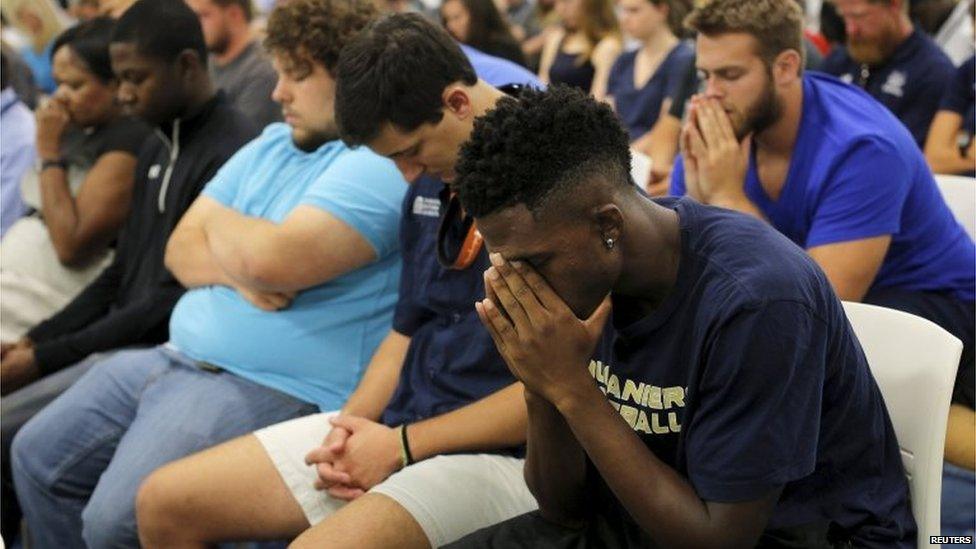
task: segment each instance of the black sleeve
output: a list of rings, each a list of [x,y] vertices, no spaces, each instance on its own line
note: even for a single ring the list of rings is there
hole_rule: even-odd
[[[121,253],[118,253],[108,267],[74,299],[66,306],[51,317],[31,329],[26,335],[37,344],[51,340],[78,330],[106,314],[117,296],[121,283],[123,269]]]
[[[123,117],[104,128],[101,138],[102,143],[98,151],[98,156],[115,151],[125,152],[136,156],[140,153],[142,146],[152,131],[147,125],[140,120],[128,117]]]
[[[83,329],[35,345],[35,356],[37,364],[43,375],[48,375],[80,360],[93,353],[123,347],[137,342],[162,343],[167,337],[169,316],[185,289],[173,280],[152,292],[144,293],[137,299],[120,308],[111,311]]]

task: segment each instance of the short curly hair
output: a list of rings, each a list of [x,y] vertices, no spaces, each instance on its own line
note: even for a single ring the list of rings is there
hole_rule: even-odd
[[[264,41],[265,48],[271,53],[284,56],[291,64],[294,69],[300,72],[311,72],[311,62],[321,63],[332,75],[342,49],[349,41],[379,15],[373,2],[369,0],[290,0],[273,9],[267,24],[267,35]]]
[[[614,185],[631,186],[629,141],[626,132],[609,106],[572,87],[554,86],[545,91],[526,89],[516,98],[503,98],[483,116],[476,119],[470,140],[461,147],[456,180],[453,184],[466,211],[477,219],[518,204],[523,204],[537,219],[555,195],[564,196],[579,185],[600,178]]]
[[[752,35],[760,45],[758,53],[768,66],[771,66],[776,57],[785,50],[791,49],[800,54],[805,62],[805,54],[803,46],[803,13],[795,0],[706,0],[697,6],[685,20],[685,24],[690,30],[709,36],[730,33],[744,33]]]

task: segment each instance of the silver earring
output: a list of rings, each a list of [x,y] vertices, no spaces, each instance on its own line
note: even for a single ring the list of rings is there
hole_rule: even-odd
[[[605,245],[608,250],[612,250],[614,248],[615,242],[613,238],[612,238],[607,237],[605,241]]]

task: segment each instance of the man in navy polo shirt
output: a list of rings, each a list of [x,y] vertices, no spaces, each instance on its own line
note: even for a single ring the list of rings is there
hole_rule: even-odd
[[[839,77],[844,81],[862,88],[888,108],[909,130],[920,148],[924,146],[929,127],[938,107],[943,92],[952,80],[955,67],[939,46],[920,30],[915,29],[908,15],[908,0],[835,0],[834,4],[845,24],[847,39],[846,46],[837,46],[825,60],[820,70]]]
[[[842,308],[823,272],[804,252],[766,224],[745,215],[679,198],[649,199],[631,182],[627,135],[609,107],[568,87],[524,91],[516,100],[505,98],[476,122],[471,139],[462,147],[454,186],[466,211],[474,217],[489,249],[488,297],[475,306],[509,368],[523,382],[529,419],[525,478],[539,504],[539,510],[460,540],[454,547],[530,548],[733,547],[914,547],[916,534],[900,452],[882,397]]]
[[[766,221],[802,248],[819,264],[842,300],[861,301],[910,312],[935,322],[964,342],[964,350],[953,400],[973,408],[972,380],[976,289],[976,246],[945,204],[922,155],[903,126],[884,108],[862,91],[826,76],[802,72],[799,39],[803,15],[790,0],[716,0],[694,12],[689,23],[698,31],[696,64],[707,82],[704,93],[693,98],[681,140],[682,152],[673,171],[672,195],[687,194],[704,203],[738,210]]]
[[[339,412],[309,416],[262,430],[163,468],[145,483],[140,494],[139,523],[143,547],[181,546],[239,539],[297,538],[294,547],[439,547],[475,530],[536,508],[522,475],[525,416],[521,384],[516,383],[477,318],[472,304],[484,297],[483,271],[488,267],[487,255],[442,181],[421,174],[437,174],[450,179],[458,147],[470,133],[474,117],[490,109],[504,94],[492,86],[511,83],[540,86],[532,74],[476,52],[463,52],[445,31],[418,15],[396,15],[380,21],[346,46],[337,67],[337,119],[368,124],[374,133],[405,116],[418,117],[416,126],[401,126],[407,139],[423,135],[423,164],[386,150],[412,184],[405,198],[400,233],[403,266],[393,328],[374,354],[362,381]],[[376,140],[341,126],[347,142],[376,144]],[[363,114],[360,108],[382,104],[390,110]],[[379,89],[389,90],[391,97],[371,96]]]

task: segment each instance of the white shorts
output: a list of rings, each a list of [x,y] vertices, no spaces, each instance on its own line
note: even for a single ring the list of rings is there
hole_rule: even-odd
[[[536,509],[537,503],[526,486],[523,475],[524,460],[492,454],[459,454],[437,456],[414,464],[395,473],[369,491],[390,497],[410,513],[427,535],[432,547],[439,547],[480,529]],[[316,468],[305,464],[304,457],[311,450],[321,444],[332,427],[327,420],[338,412],[311,415],[270,426],[255,432],[281,476],[303,511],[310,524],[315,525],[342,507],[346,503],[315,489],[313,484],[317,478]]]

